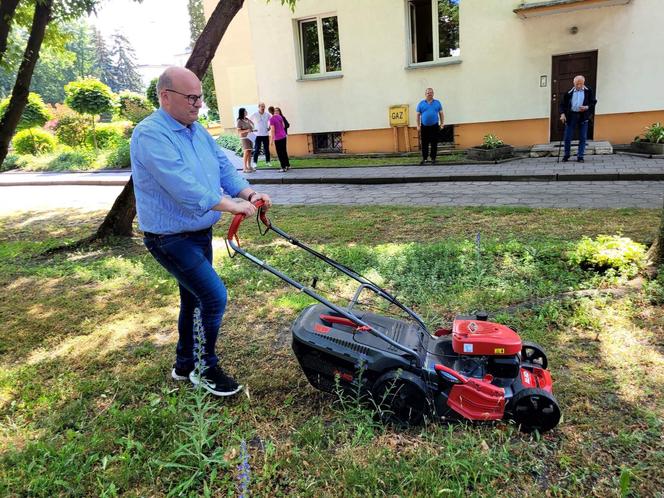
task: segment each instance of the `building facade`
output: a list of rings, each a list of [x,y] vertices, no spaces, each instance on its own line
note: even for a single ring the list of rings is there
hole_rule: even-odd
[[[461,148],[479,144],[486,133],[494,133],[510,144],[522,146],[559,140],[562,131],[557,110],[559,95],[570,88],[574,74],[585,74],[599,101],[591,137],[617,144],[629,143],[646,126],[664,119],[664,3],[660,0],[558,0],[527,2],[507,0],[298,0],[294,12],[277,0],[246,0],[224,36],[212,64],[224,129],[233,129],[238,107],[253,107],[258,100],[281,107],[290,122],[289,151],[294,155],[336,151],[354,153],[406,151],[417,148],[415,108],[427,87],[433,87],[445,110],[448,138]],[[391,127],[390,107],[407,105],[407,128]],[[205,0],[205,12],[209,16],[218,0]]]

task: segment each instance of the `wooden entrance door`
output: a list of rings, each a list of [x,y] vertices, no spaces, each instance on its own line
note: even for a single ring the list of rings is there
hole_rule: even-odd
[[[564,131],[564,127],[560,120],[559,104],[565,92],[569,91],[573,85],[573,80],[576,75],[583,75],[586,80],[586,85],[593,89],[597,96],[597,51],[585,52],[553,56],[552,61],[551,106],[550,131],[550,141],[560,141],[563,137]],[[594,126],[591,120],[588,132],[588,139],[592,139],[594,135]],[[578,131],[573,138],[577,139]]]

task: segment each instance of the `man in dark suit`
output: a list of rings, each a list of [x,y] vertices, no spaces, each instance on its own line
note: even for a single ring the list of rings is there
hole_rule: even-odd
[[[560,105],[561,121],[565,124],[564,145],[564,153],[563,162],[567,162],[570,156],[571,142],[574,132],[578,126],[580,128],[577,161],[584,162],[584,155],[587,137],[589,121],[594,114],[596,102],[594,91],[585,85],[585,79],[583,75],[579,75],[574,78],[574,84],[573,88],[563,95]]]

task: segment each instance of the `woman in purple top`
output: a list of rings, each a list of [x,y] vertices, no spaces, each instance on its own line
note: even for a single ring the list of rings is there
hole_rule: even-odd
[[[268,110],[272,116],[269,121],[270,127],[271,139],[275,146],[277,154],[281,167],[281,172],[287,172],[290,168],[290,164],[287,151],[287,134],[285,128],[285,124],[280,109],[271,106]]]

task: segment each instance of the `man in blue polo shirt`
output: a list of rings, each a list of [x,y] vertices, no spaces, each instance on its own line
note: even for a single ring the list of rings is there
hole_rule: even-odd
[[[179,338],[176,351],[176,361],[171,373],[172,378],[179,381],[189,380],[217,396],[228,396],[238,393],[242,387],[219,367],[215,347],[227,299],[226,287],[212,266],[212,226],[221,218],[221,212],[250,216],[257,210],[252,203],[262,199],[268,207],[272,204],[268,195],[255,192],[244,178],[239,175],[211,136],[196,120],[202,104],[201,83],[194,73],[184,68],[170,67],[160,76],[157,85],[160,108],[137,125],[132,136],[130,149],[132,173],[139,226],[144,233],[144,243],[152,255],[178,281],[180,294],[180,310],[178,324]],[[202,364],[196,369],[194,325],[197,308],[205,340],[201,347]]]
[[[416,108],[417,116],[417,126],[421,139],[421,144],[422,158],[420,165],[424,165],[429,155],[429,148],[431,147],[430,155],[432,164],[436,164],[438,137],[439,131],[443,129],[444,125],[444,117],[443,108],[441,102],[434,98],[434,90],[428,87],[425,92],[425,99],[420,102]]]

